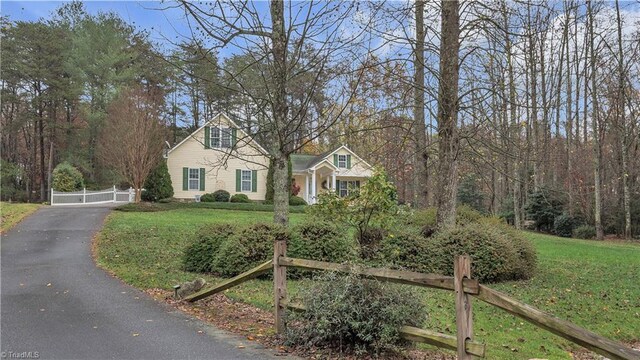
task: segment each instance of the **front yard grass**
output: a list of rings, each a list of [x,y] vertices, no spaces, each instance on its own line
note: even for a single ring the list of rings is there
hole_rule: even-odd
[[[489,285],[522,301],[609,338],[625,341],[637,341],[640,337],[640,287],[636,284],[640,276],[640,247],[636,244],[615,243],[559,238],[542,234],[526,233],[537,249],[539,260],[538,273],[530,280]],[[198,226],[205,223],[227,222],[241,224],[272,221],[272,213],[205,209],[180,209],[148,213],[134,212],[113,212],[97,240],[97,262],[126,282],[141,289],[158,288],[169,290],[174,285],[202,275],[181,271],[182,253]],[[533,358],[568,359],[579,347],[500,310],[475,300],[474,305],[474,329],[476,339],[487,343],[487,359],[524,359]],[[423,328],[455,334],[454,293],[428,289],[420,289],[429,310],[429,319]],[[267,310],[272,307],[272,283],[267,280],[254,280],[225,292],[227,296]],[[301,281],[288,281],[290,292],[294,293],[301,285]],[[291,214],[291,222],[295,224],[303,219],[304,214]],[[221,280],[211,276],[202,276],[211,284]]]
[[[0,205],[1,220],[0,221],[0,233],[4,233],[10,229],[18,223],[23,219],[34,212],[43,205],[38,204],[26,203],[15,203],[1,202]]]

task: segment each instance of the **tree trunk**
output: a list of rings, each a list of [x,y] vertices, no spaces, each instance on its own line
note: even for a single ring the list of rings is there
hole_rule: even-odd
[[[288,225],[289,215],[289,211],[288,164],[289,156],[287,152],[284,152],[283,145],[276,136],[288,132],[284,129],[287,120],[286,87],[287,64],[286,63],[286,37],[284,19],[284,5],[282,1],[276,0],[272,0],[270,4],[271,19],[273,28],[271,36],[274,69],[273,74],[274,90],[273,95],[273,112],[275,133],[270,141],[274,163],[274,222],[278,224]]]
[[[441,27],[440,66],[440,75],[438,101],[438,114],[439,158],[437,212],[437,226],[455,225],[456,201],[458,178],[457,169],[457,161],[459,142],[457,127],[458,95],[459,63],[459,2],[442,0]]]
[[[416,147],[418,154],[418,161],[416,165],[418,174],[417,204],[420,208],[428,206],[428,182],[429,178],[428,169],[428,164],[429,154],[428,154],[424,106],[425,108],[424,57],[424,39],[425,35],[424,30],[424,1],[418,0],[415,3],[416,35],[416,43],[414,57],[414,66],[415,70],[414,77],[414,123]]]
[[[569,5],[565,4],[565,23],[564,30],[565,46],[567,66],[567,72],[566,79],[567,77],[566,93],[567,97],[566,104],[567,107],[566,112],[566,124],[565,131],[567,139],[566,150],[566,157],[567,175],[566,173],[568,192],[568,211],[570,215],[573,215],[573,181],[572,176],[573,172],[572,155],[572,142],[573,132],[572,125],[573,121],[572,116],[572,78],[569,45],[569,23],[570,13],[568,9]]]
[[[631,213],[630,206],[631,198],[629,186],[628,143],[628,130],[625,111],[625,101],[626,97],[625,88],[625,75],[622,39],[622,22],[619,5],[619,0],[616,0],[617,29],[618,43],[618,92],[616,101],[617,105],[617,111],[619,119],[622,136],[621,148],[622,164],[623,200],[624,204],[625,224],[624,237],[629,240],[632,236],[631,221]]]
[[[516,99],[516,89],[512,50],[508,17],[506,6],[506,2],[503,2],[503,10],[505,38],[505,48],[508,71],[509,87],[509,92],[508,96],[509,102],[509,116],[512,129],[511,134],[515,148],[515,157],[513,167],[513,195],[514,226],[518,229],[522,229],[522,222],[523,218],[522,214],[521,193],[522,185],[521,168],[522,164],[521,145],[521,128],[517,118]]]
[[[599,125],[598,113],[599,109],[596,82],[596,62],[594,38],[594,18],[591,0],[587,0],[587,6],[589,29],[589,40],[590,60],[591,74],[590,72],[592,103],[592,128],[594,140],[594,177],[595,215],[596,236],[598,240],[603,240],[604,236],[601,218],[602,203],[601,184],[601,149]]]
[[[40,201],[45,201],[47,197],[46,188],[46,173],[45,160],[44,129],[44,121],[43,114],[44,112],[42,108],[41,100],[39,100],[38,109],[38,129],[39,135],[40,175]]]

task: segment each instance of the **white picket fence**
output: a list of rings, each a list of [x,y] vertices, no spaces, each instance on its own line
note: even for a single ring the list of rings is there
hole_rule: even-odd
[[[129,188],[128,190],[118,190],[114,184],[113,188],[96,191],[88,191],[84,188],[82,191],[68,192],[61,192],[51,189],[51,205],[55,206],[68,205],[99,204],[110,203],[127,203],[135,201],[135,193],[133,188]]]

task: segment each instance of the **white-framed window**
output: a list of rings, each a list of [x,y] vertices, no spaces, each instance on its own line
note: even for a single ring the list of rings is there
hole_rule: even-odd
[[[251,192],[252,190],[252,171],[250,170],[241,170],[241,191],[244,192]]]
[[[339,181],[338,195],[341,197],[345,197],[352,193],[354,190],[359,189],[359,181],[346,181],[340,180],[342,181]]]
[[[347,168],[347,155],[338,155],[338,168]]]
[[[191,190],[199,190],[200,188],[200,170],[197,168],[189,168],[188,175],[189,175],[188,182],[188,189]]]
[[[231,148],[232,144],[232,132],[230,128],[226,128],[212,127],[210,130],[211,148]]]

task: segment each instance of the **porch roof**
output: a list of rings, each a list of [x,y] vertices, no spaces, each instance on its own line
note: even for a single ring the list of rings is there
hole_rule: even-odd
[[[329,155],[337,149],[332,149],[334,150],[328,151],[318,155],[298,154],[293,154],[290,156],[292,165],[292,172],[297,172],[299,173],[311,168],[315,165],[323,161]]]

